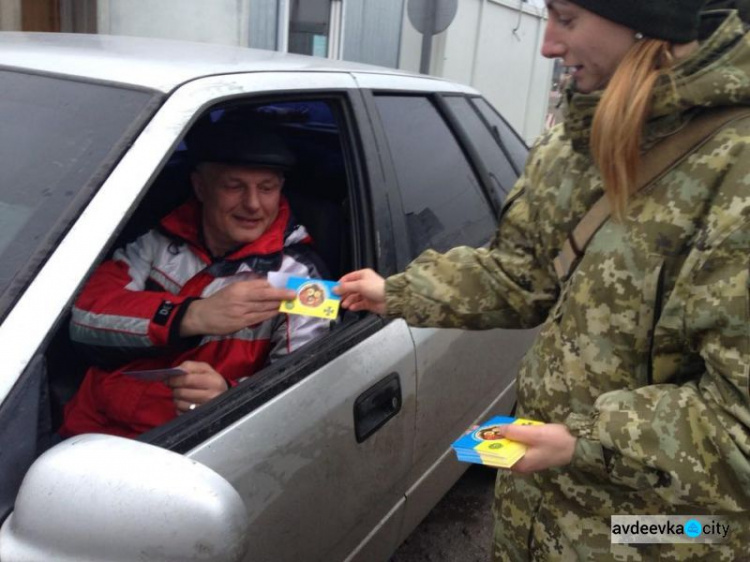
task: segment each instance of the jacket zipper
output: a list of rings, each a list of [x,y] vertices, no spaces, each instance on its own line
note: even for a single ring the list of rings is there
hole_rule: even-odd
[[[647,376],[647,382],[649,385],[653,384],[653,371],[655,340],[655,330],[661,315],[663,307],[663,300],[665,277],[665,267],[662,262],[657,281],[657,285],[655,297],[653,318],[649,338],[649,350],[647,359],[648,363]]]

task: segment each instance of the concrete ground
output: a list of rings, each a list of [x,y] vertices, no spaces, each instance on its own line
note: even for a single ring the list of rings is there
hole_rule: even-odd
[[[494,485],[496,470],[473,464],[464,475],[399,548],[389,562],[489,562],[491,558],[491,548],[493,521],[491,508],[494,495]]]

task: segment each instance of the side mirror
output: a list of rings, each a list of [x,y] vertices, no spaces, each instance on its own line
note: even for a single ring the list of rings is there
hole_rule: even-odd
[[[26,474],[17,497],[14,511],[0,528],[0,559],[4,562],[53,560],[60,562],[87,560],[113,562],[141,560],[158,561],[236,561],[242,558],[246,549],[247,512],[239,494],[226,480],[207,467],[180,455],[137,441],[105,435],[83,435],[63,442],[41,455]]]

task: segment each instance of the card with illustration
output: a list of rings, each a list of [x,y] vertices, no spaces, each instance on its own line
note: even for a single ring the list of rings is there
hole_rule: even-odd
[[[541,422],[519,418],[496,416],[485,422],[478,427],[473,429],[455,441],[452,445],[460,461],[486,465],[501,468],[509,468],[522,458],[526,450],[526,445],[502,437],[499,426],[504,425],[541,425]]]
[[[340,298],[331,291],[338,283],[326,280],[294,277],[289,277],[286,282],[286,288],[294,290],[296,294],[295,301],[283,301],[279,309],[283,313],[304,315],[327,319],[333,319],[337,317],[340,305]]]
[[[150,382],[159,381],[163,381],[174,376],[186,374],[184,370],[177,368],[162,368],[160,369],[137,370],[127,371],[123,371],[122,374],[141,380]]]

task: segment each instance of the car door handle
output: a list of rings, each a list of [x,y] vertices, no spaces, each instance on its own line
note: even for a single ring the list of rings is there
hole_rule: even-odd
[[[397,373],[391,373],[357,397],[354,404],[354,420],[355,436],[358,443],[362,443],[386,423],[391,418],[395,416],[401,409],[402,399],[400,380]]]

